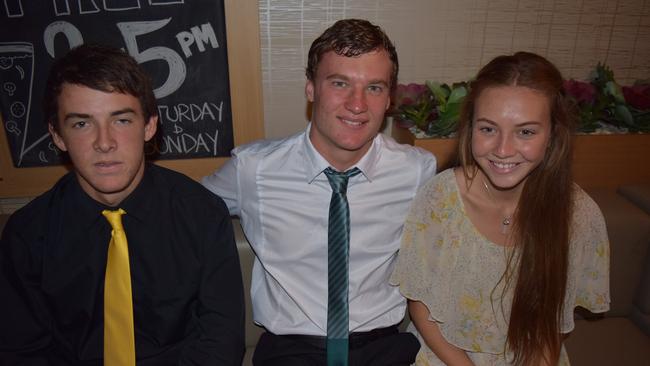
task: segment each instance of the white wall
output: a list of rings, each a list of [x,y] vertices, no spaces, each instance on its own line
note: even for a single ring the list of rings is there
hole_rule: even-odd
[[[461,81],[472,77],[480,67],[497,55],[523,50],[536,52],[548,58],[557,65],[566,77],[585,79],[599,60],[612,67],[619,82],[628,84],[639,78],[650,79],[650,0],[259,0],[265,127],[266,136],[272,138],[287,135],[303,129],[307,121],[304,92],[306,56],[311,42],[327,27],[338,19],[354,17],[367,19],[381,26],[395,43],[400,61],[400,82],[422,82],[427,79],[445,82]]]

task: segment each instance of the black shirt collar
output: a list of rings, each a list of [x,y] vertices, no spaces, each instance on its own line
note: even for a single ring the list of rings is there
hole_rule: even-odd
[[[127,212],[127,216],[135,219],[140,222],[144,222],[149,215],[152,206],[151,201],[155,196],[154,192],[155,186],[151,171],[151,166],[146,163],[144,173],[142,179],[132,193],[123,200],[120,204],[115,207],[110,207],[99,202],[90,197],[81,187],[75,174],[71,173],[74,177],[70,181],[70,194],[72,198],[73,208],[79,212],[78,218],[80,227],[88,229],[97,223],[98,220],[105,220],[101,212],[106,209],[111,210],[115,210],[120,207]]]

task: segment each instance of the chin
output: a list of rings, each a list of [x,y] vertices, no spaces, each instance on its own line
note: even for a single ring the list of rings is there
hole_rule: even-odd
[[[505,190],[513,189],[523,185],[526,179],[526,177],[522,177],[524,178],[504,179],[491,179],[492,184],[498,189]]]
[[[100,193],[105,194],[109,194],[118,193],[125,190],[129,185],[129,183],[133,180],[129,180],[125,178],[119,179],[103,179],[89,182],[93,189]]]

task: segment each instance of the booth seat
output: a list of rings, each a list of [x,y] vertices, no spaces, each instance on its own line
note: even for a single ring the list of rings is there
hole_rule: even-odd
[[[602,365],[631,366],[650,366],[650,184],[618,187],[618,190],[606,188],[592,189],[587,191],[600,207],[605,217],[610,242],[611,258],[610,272],[611,308],[609,312],[596,315],[581,311],[576,312],[576,326],[565,342],[572,365],[577,366],[597,366]],[[246,303],[246,352],[243,365],[252,365],[252,355],[257,341],[264,330],[253,323],[250,295],[251,271],[255,257],[241,229],[239,220],[234,219],[233,223],[245,289]],[[0,214],[0,232],[8,218],[7,214]],[[401,327],[405,328],[408,321],[408,315]]]

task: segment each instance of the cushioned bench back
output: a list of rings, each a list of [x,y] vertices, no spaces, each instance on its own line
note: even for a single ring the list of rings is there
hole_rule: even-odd
[[[245,319],[246,328],[245,329],[245,342],[247,348],[255,346],[259,337],[264,330],[263,328],[255,325],[253,321],[252,310],[252,304],[250,295],[251,277],[254,260],[255,256],[246,239],[238,219],[234,219],[233,223],[239,256],[243,282],[246,308]]]
[[[634,301],[644,267],[650,241],[650,216],[612,189],[596,189],[587,191],[600,207],[605,218],[610,242],[610,275],[611,309],[607,316],[629,316],[632,311]]]

